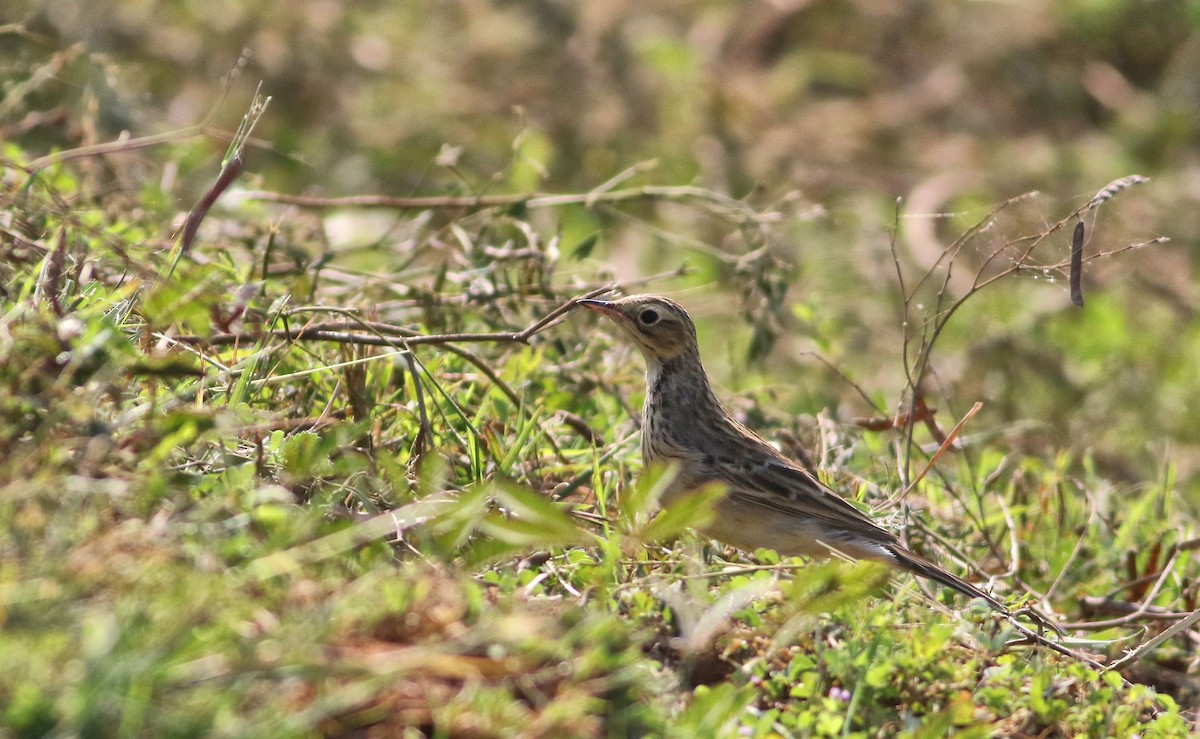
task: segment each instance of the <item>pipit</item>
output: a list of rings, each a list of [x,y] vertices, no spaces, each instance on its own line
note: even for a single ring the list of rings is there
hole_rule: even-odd
[[[703,533],[748,552],[763,547],[788,555],[823,557],[839,554],[857,559],[877,560],[929,579],[973,598],[980,598],[1005,615],[1010,611],[996,598],[904,547],[893,533],[881,527],[731,416],[715,396],[701,361],[694,323],[683,307],[666,297],[638,295],[611,301],[583,299],[578,303],[611,319],[640,350],[645,360],[647,389],[643,411],[641,448],[644,464],[675,464],[679,469],[660,502],[665,506],[708,483],[722,483],[728,490],[716,505],[712,522]]]

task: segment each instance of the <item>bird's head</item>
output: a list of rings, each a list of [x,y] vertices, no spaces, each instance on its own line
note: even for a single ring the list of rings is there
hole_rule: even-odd
[[[698,354],[696,331],[693,321],[682,306],[667,298],[651,295],[635,295],[612,301],[587,299],[579,300],[579,304],[612,320],[640,350],[648,363],[656,365],[689,353]]]

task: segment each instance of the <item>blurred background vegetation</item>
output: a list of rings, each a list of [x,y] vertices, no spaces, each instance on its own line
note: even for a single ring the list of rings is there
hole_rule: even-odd
[[[253,3],[243,0],[8,1],[0,12],[0,135],[8,161],[175,131],[158,144],[45,168],[36,187],[15,168],[5,168],[3,392],[1,440],[22,450],[4,471],[0,547],[0,616],[11,642],[0,653],[5,719],[30,736],[56,726],[129,735],[171,724],[193,734],[247,731],[232,716],[255,713],[262,726],[337,734],[391,713],[397,722],[478,734],[524,725],[559,734],[664,731],[665,716],[703,735],[734,720],[757,733],[917,732],[936,737],[954,725],[989,732],[1110,732],[1149,716],[1144,693],[1038,656],[1016,660],[974,629],[975,652],[952,627],[904,641],[912,613],[829,599],[824,569],[793,581],[793,611],[724,600],[752,576],[668,596],[625,572],[620,549],[525,539],[554,553],[481,571],[475,559],[449,564],[466,534],[449,529],[414,544],[435,566],[396,565],[388,545],[347,546],[285,576],[225,580],[225,571],[319,542],[352,517],[409,502],[416,494],[412,367],[382,365],[316,380],[307,371],[370,358],[331,346],[220,356],[225,391],[151,346],[151,331],[206,334],[243,294],[260,321],[292,297],[427,331],[517,329],[597,281],[674,274],[651,285],[694,310],[707,363],[737,415],[765,433],[792,431],[833,476],[894,490],[899,445],[891,433],[862,432],[852,419],[903,411],[905,344],[938,309],[927,284],[905,317],[901,284],[946,278],[943,249],[969,232],[947,282],[951,299],[966,295],[975,272],[1013,263],[1023,241],[1067,217],[1109,182],[1134,173],[1152,178],[1085,215],[1087,255],[1122,252],[1086,263],[1083,309],[1071,305],[1064,269],[1067,229],[1040,246],[1037,263],[973,295],[944,327],[923,389],[947,429],[978,400],[965,462],[943,461],[940,482],[918,492],[946,520],[967,512],[970,553],[1003,562],[1009,543],[1022,554],[1017,592],[1030,583],[1076,621],[1079,595],[1147,596],[1145,577],[1166,573],[1147,601],[1176,613],[1196,608],[1195,520],[1200,519],[1200,294],[1200,4],[1183,0],[1025,2],[550,0]],[[528,347],[480,347],[483,363],[517,391],[506,398],[461,355],[423,353],[429,401],[452,467],[448,489],[506,477],[548,494],[595,466],[595,514],[637,468],[629,413],[640,393],[636,358],[583,319],[571,319]],[[289,208],[250,200],[246,190],[327,196],[588,193],[615,178],[614,188],[694,186],[714,195],[479,211]],[[247,149],[247,170],[202,227],[200,263],[171,269],[169,234],[210,184],[258,84],[272,100]],[[664,636],[715,611],[746,628],[711,650],[749,676],[750,694],[706,673],[704,659],[672,653]],[[38,306],[56,235],[67,233],[98,286],[64,287],[81,325],[18,310],[30,295]],[[1185,634],[1137,677],[1195,706],[1195,643]],[[811,630],[789,620],[819,591],[811,610],[842,615]],[[371,655],[398,644],[423,649],[384,671]],[[554,513],[518,499],[504,503],[562,532]],[[544,596],[581,607],[531,611],[524,600]],[[1090,647],[1114,655],[1127,643],[1104,631]],[[590,428],[613,456],[597,457],[578,428]],[[485,676],[479,693],[460,689],[465,672]],[[781,624],[795,645],[764,647]],[[668,571],[701,578],[673,552]],[[46,654],[29,683],[11,681]],[[997,204],[1038,191],[991,216]]]

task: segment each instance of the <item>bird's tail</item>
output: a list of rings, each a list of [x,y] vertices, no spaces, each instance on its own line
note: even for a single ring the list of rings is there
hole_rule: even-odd
[[[943,585],[969,597],[982,599],[998,612],[1010,617],[1013,615],[1005,604],[990,594],[943,569],[934,563],[900,546],[887,547],[895,558],[895,562],[903,569]]]

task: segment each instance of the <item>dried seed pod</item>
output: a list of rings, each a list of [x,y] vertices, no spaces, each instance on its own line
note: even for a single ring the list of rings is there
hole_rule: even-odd
[[[1084,303],[1081,286],[1082,257],[1085,229],[1083,221],[1079,221],[1075,227],[1072,240],[1070,264],[1070,285],[1071,299],[1074,305],[1082,307]]]
[[[1089,202],[1086,207],[1086,210],[1091,210],[1114,197],[1126,188],[1149,181],[1149,178],[1139,175],[1130,175],[1111,182],[1098,192]]]

